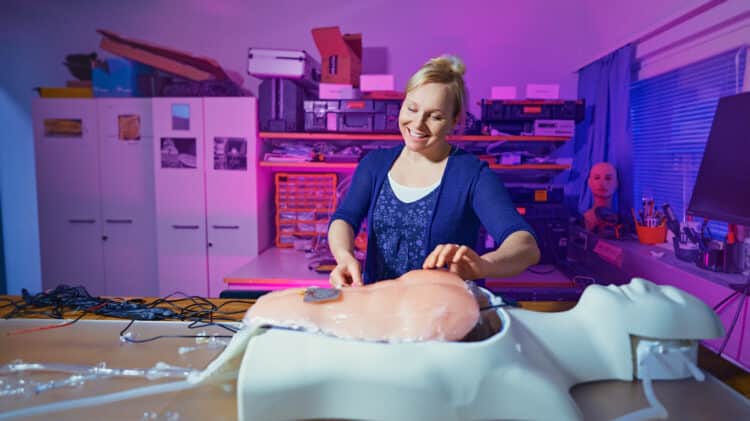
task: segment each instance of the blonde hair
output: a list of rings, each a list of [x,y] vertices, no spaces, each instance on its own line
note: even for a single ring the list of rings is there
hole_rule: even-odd
[[[406,94],[421,86],[431,83],[442,83],[448,85],[449,89],[453,94],[454,102],[454,119],[458,122],[462,121],[462,116],[466,97],[465,86],[463,78],[465,71],[465,65],[459,57],[452,55],[443,55],[429,60],[416,72],[412,75],[407,84],[406,89]]]

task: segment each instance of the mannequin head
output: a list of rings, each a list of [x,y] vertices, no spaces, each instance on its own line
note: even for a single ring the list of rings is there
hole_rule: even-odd
[[[596,203],[598,202],[611,201],[614,194],[618,187],[618,181],[616,169],[612,164],[605,162],[601,162],[596,164],[591,168],[588,180],[588,184]]]
[[[703,302],[692,295],[671,286],[660,286],[642,278],[633,278],[629,284],[619,286],[611,285],[606,286],[592,285],[585,290],[578,304],[585,313],[597,315],[597,322],[613,327],[622,326],[629,334],[651,338],[676,339],[697,339],[717,337],[723,335],[723,328],[716,314]]]
[[[593,196],[593,203],[591,208],[584,213],[584,224],[587,230],[609,237],[619,238],[619,221],[616,212],[612,214],[613,218],[603,218],[600,214],[605,214],[613,208],[613,199],[618,186],[618,179],[616,169],[612,164],[605,162],[601,162],[596,164],[591,168],[588,179],[588,184]]]

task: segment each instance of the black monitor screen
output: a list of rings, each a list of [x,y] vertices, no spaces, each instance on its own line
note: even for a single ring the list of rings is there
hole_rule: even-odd
[[[709,137],[688,209],[688,214],[720,221],[750,226],[750,92],[726,97],[720,99],[713,121]]]

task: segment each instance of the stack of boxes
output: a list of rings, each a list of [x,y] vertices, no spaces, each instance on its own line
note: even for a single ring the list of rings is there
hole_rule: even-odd
[[[304,127],[305,131],[320,132],[383,133],[398,133],[398,115],[401,104],[400,95],[392,95],[394,84],[393,75],[361,75],[362,63],[362,34],[342,34],[338,27],[316,28],[312,32],[316,44],[321,54],[323,66],[318,100],[309,100],[304,103],[305,118]]]
[[[527,99],[523,100],[509,99],[498,100],[494,99],[483,99],[481,103],[482,123],[498,131],[514,135],[555,136],[573,136],[576,124],[584,119],[584,100],[534,99]]]
[[[320,64],[304,50],[293,50],[250,48],[248,52],[248,73],[259,78],[263,79],[259,87],[259,131],[284,132],[293,132],[302,131],[304,127],[304,120],[303,101],[316,97],[320,78]]]
[[[338,26],[312,29],[312,35],[321,55],[322,66],[304,50],[279,50],[250,48],[248,73],[263,79],[259,91],[259,115],[261,131],[284,132],[300,132],[398,133],[398,115],[401,104],[402,94],[394,91],[394,75],[362,75],[362,34],[342,34]]]

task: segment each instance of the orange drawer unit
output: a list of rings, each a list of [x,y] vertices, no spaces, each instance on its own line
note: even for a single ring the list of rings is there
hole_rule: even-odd
[[[318,239],[327,236],[328,222],[337,205],[337,175],[329,173],[275,173],[275,222],[276,228],[275,243],[278,248],[288,248],[311,249],[316,243]]]

